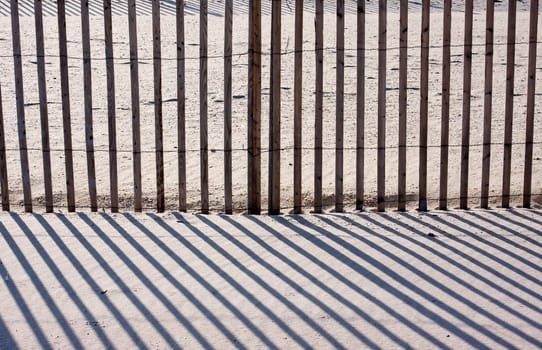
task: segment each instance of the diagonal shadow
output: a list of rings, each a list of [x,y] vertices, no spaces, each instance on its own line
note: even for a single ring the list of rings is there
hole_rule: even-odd
[[[473,286],[471,284],[446,270],[420,254],[399,243],[394,239],[381,234],[347,217],[341,215],[337,217],[349,224],[368,233],[379,238],[389,244],[409,254],[417,259],[425,265],[430,267],[436,271],[475,293],[490,301],[496,305],[537,328],[542,330],[542,324],[530,319],[523,314],[500,301],[496,298]],[[440,283],[434,283],[431,278],[411,265],[405,262],[399,262],[404,266],[410,265],[408,268],[419,276],[431,282],[431,283],[451,296],[467,305],[474,310],[522,337],[539,343],[536,345],[541,345],[538,340],[534,340],[531,335],[526,334],[493,314],[454,292],[450,293],[448,288]],[[498,286],[497,285],[463,265],[427,245],[380,222],[369,216],[360,216],[357,218],[362,218],[370,223],[406,240],[426,250],[432,254],[441,258],[451,264],[459,268],[463,271],[467,271],[480,280],[484,280],[494,286]],[[418,230],[410,226],[390,217],[383,213],[379,218],[390,222],[416,233],[421,234]],[[344,232],[348,232],[351,236],[367,244],[371,244],[372,248],[385,251],[381,248],[349,230],[343,229]],[[331,221],[321,217],[320,219],[332,226],[340,227]],[[510,296],[516,296],[512,293],[508,292],[503,288],[498,288]],[[519,298],[521,303],[526,303],[523,299]],[[541,311],[533,305],[534,310]]]
[[[126,213],[123,216],[148,237],[170,257],[202,286],[206,289],[234,314],[240,320],[268,347],[272,349],[278,349],[278,347],[251,321],[237,308],[198,273],[177,254],[171,249],[145,226],[130,214]],[[202,303],[167,272],[163,272],[170,282],[178,289],[205,314],[207,318],[221,330],[230,340],[235,339],[235,337],[216,317],[212,312],[205,307]],[[112,220],[112,226],[114,222],[108,215],[102,214],[108,221]],[[241,348],[241,344],[233,344]]]
[[[18,350],[19,348],[11,333],[7,327],[0,313],[0,349],[5,349]],[[0,263],[0,274],[1,272],[3,277],[4,275],[1,266],[1,261]]]
[[[323,336],[337,349],[344,349],[345,347],[313,321],[305,313],[279,293],[255,273],[242,264],[233,256],[224,249],[211,240],[200,230],[187,222],[181,214],[177,213],[172,213],[176,218],[186,223],[185,227],[189,229],[219,253],[231,262],[247,276],[259,284],[278,300],[295,312],[310,326],[317,331]],[[218,272],[223,273],[228,277],[228,282],[245,296],[283,330],[298,344],[303,348],[309,348],[311,347],[303,337],[296,332],[271,310],[255,297],[222,269],[204,255],[195,247],[185,239],[174,229],[166,223],[159,217],[153,214],[147,214],[151,217],[173,236],[192,251],[211,268]]]
[[[349,266],[356,272],[370,279],[374,282],[392,293],[397,297],[408,302],[413,307],[421,313],[457,336],[471,344],[477,348],[482,348],[487,349],[488,347],[479,340],[461,329],[452,323],[447,319],[436,313],[389,283],[360,264],[350,258],[343,253],[329,245],[319,238],[309,234],[305,229],[293,224],[282,218],[274,219],[287,227],[300,233],[300,235]],[[335,235],[323,228],[308,221],[300,216],[293,216],[294,220],[298,222],[301,226],[309,228],[314,231],[319,233],[339,245],[377,269],[444,312],[483,334],[491,337],[503,345],[509,348],[514,347],[508,341],[488,330],[448,305],[442,305],[434,303],[435,298],[431,295],[387,266],[351,244],[343,239]],[[316,216],[321,219],[323,216]]]
[[[334,269],[304,249],[287,238],[279,232],[252,216],[247,217],[270,233],[276,238],[330,274],[363,297],[370,301],[395,318],[400,322],[417,333],[421,335],[433,343],[438,347],[442,349],[449,348],[445,344],[441,342],[422,328],[403,316],[395,310],[384,303],[378,298],[362,289],[361,287],[355,284],[340,272]],[[252,234],[249,230],[227,216],[222,218],[247,235]],[[384,328],[380,330],[394,341],[396,336],[389,334]],[[398,339],[398,343],[404,343],[404,340]],[[378,327],[378,323],[374,324]],[[300,233],[297,230],[295,232]]]
[[[429,223],[423,220],[419,220],[411,215],[410,213],[400,213],[402,217],[410,220],[428,228],[434,232],[441,234],[466,247],[494,261],[500,266],[504,266],[516,274],[536,283],[541,283],[537,279],[516,268],[508,262],[496,257],[477,246],[462,240],[436,226]],[[493,274],[498,278],[521,290],[527,294],[537,299],[542,299],[542,295],[531,289],[526,287],[497,270],[486,264],[479,261],[475,261],[474,259],[452,247],[447,248],[455,251],[460,255],[477,264]],[[436,220],[440,223],[469,237],[479,241],[483,244],[487,241],[481,240],[479,236],[473,234],[467,230],[447,221],[441,220]],[[424,216],[424,218],[429,218],[429,216]]]
[[[526,209],[519,210],[512,208],[507,211],[507,212],[522,219],[530,222],[540,227],[542,227],[542,221],[540,221],[534,218],[527,216],[520,211],[524,211],[528,210]],[[538,236],[542,236],[542,232],[540,230],[536,230],[529,226],[524,224],[521,224],[521,228],[522,227],[538,235]],[[529,213],[534,213],[538,214],[538,212],[533,210],[529,210]],[[495,213],[500,217],[503,216],[497,213]]]
[[[77,292],[66,279],[60,268],[55,263],[51,257],[47,254],[46,250],[36,238],[31,229],[23,221],[18,214],[11,212],[11,216],[45,262],[54,276],[83,315],[90,321],[95,321],[96,319],[90,310],[84,303],[79,296]],[[112,343],[101,327],[93,327],[93,329],[97,334],[104,347],[108,347]]]
[[[129,286],[127,286],[123,279],[119,276],[102,255],[91,245],[80,231],[62,214],[56,214],[59,220],[66,226],[98,263],[106,272],[118,286],[119,288],[141,313],[165,339],[171,347],[179,347],[168,332],[164,328],[149,309],[137,298]]]
[[[354,336],[371,348],[375,348],[378,346],[359,331],[353,327],[353,325],[342,317],[334,310],[305,289],[293,280],[283,274],[276,268],[256,254],[226,231],[208,219],[204,216],[198,215],[197,218],[236,246],[248,255],[261,266],[277,276],[322,310],[333,318]],[[292,268],[307,278],[313,283],[334,297],[342,303],[373,324],[380,330],[387,335],[399,345],[403,347],[410,347],[407,343],[391,332],[353,304],[328,287],[291,260],[266,243],[248,230],[240,225],[234,223],[234,226],[256,242],[265,249],[285,262]]]
[[[100,215],[124,238],[160,273],[192,303],[201,311],[203,315],[217,327],[228,339],[236,348],[243,349],[247,348],[241,343],[240,343],[228,328],[204,305],[168,271],[143,247],[134,239],[129,235],[127,231],[123,228],[113,219],[107,214],[101,213]],[[165,251],[171,257],[177,257],[176,262],[188,272],[192,276],[197,280],[203,281],[203,278],[196,273],[193,269],[188,268],[186,263],[181,259],[162,242],[132,216],[126,213],[123,215],[141,231],[149,237],[154,243]],[[188,329],[196,331],[190,324],[189,320],[184,317],[175,307],[168,302],[168,308],[173,308],[172,312]],[[162,293],[157,296],[161,299],[167,299]],[[211,286],[207,284],[208,290],[212,290]],[[85,217],[84,220],[91,220]],[[237,315],[240,314],[237,309]]]
[[[42,215],[35,214],[36,219],[46,231],[61,251],[66,257],[91,289],[97,295],[102,289],[71,250],[71,249],[67,247],[63,240]],[[109,298],[100,298],[99,299],[105,305],[118,321],[123,328],[138,347],[140,349],[147,349],[143,340],[132,327],[119,309],[111,302]],[[83,246],[88,250],[89,243],[82,237],[78,237]],[[79,233],[72,230],[71,231],[75,236]]]
[[[34,286],[39,293],[43,301],[52,313],[73,347],[79,349],[83,347],[79,339],[70,324],[53,298],[48,291],[32,266],[32,264],[21,250],[13,238],[1,223],[0,229],[11,250],[16,256]],[[25,304],[19,293],[17,301]],[[21,311],[26,314],[29,310]],[[42,343],[41,338],[39,343]],[[11,285],[12,283],[7,284]]]
[[[537,312],[542,314],[542,309],[526,300],[511,292],[510,290],[499,285],[494,281],[487,278],[468,267],[451,258],[444,253],[425,244],[420,241],[398,231],[394,231],[387,226],[374,220],[364,217],[368,221],[393,233],[426,250],[432,255],[436,256],[457,267],[463,271],[467,272],[478,280],[483,282],[492,288]],[[497,299],[469,284],[468,281],[463,281],[456,276],[441,268],[427,259],[420,257],[424,260],[426,264],[430,264],[435,268],[439,268],[440,272],[457,281],[467,288],[491,301],[500,307],[538,328],[542,328],[542,324],[532,320],[516,310],[503,303]],[[496,270],[485,265],[464,252],[440,240],[433,240],[432,242],[446,249],[468,261],[482,268],[495,275]],[[388,215],[382,214],[381,218],[406,229],[420,236],[426,236],[426,234],[409,224],[407,220],[398,220]],[[350,219],[344,219],[350,221],[359,228],[365,230],[364,226]],[[451,238],[457,242],[460,240]],[[513,285],[517,288],[517,282]]]
[[[187,329],[197,340],[204,348],[211,348],[211,346],[203,335],[196,329],[193,326],[186,317],[182,315],[172,302],[168,299],[133,261],[110,239],[104,231],[100,228],[84,213],[78,213],[78,215],[106,244],[124,263],[134,274],[160,301]],[[170,333],[162,325],[148,308],[141,303],[142,310],[146,310],[145,314],[171,347],[174,348],[179,348],[181,347]],[[125,239],[135,242],[133,238],[124,236]]]
[[[493,226],[510,233],[515,236],[520,237],[525,241],[542,249],[542,243],[527,236],[509,227],[490,219],[485,216],[473,211],[467,212],[467,214],[487,223]],[[542,235],[542,231],[533,229],[533,228],[519,222],[508,217],[505,217],[493,210],[488,210],[483,212],[485,214],[489,214],[500,220],[504,221],[508,224],[512,224],[516,226],[521,227],[539,235]],[[536,252],[508,239],[502,235],[495,234],[486,228],[487,232],[491,234],[493,237],[497,237],[508,244],[529,254],[539,259],[542,259],[542,254]]]

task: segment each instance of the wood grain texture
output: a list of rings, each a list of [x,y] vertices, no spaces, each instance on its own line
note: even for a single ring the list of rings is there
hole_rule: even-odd
[[[41,0],[34,0],[34,7],[35,28],[36,40],[36,48],[37,68],[38,82],[41,136],[44,183],[45,211],[48,213],[53,212],[53,193],[51,167],[50,143],[49,136],[48,104],[45,68],[44,34],[43,27],[43,13]]]
[[[294,204],[293,213],[298,214],[302,213],[302,128],[302,102],[303,80],[303,0],[296,0],[295,5],[295,43],[294,72],[294,164],[294,169],[293,173],[294,181]]]
[[[356,104],[356,210],[363,210],[364,206],[364,197],[365,189],[364,184],[365,148],[365,10],[365,0],[358,0],[357,5],[357,31],[356,35],[357,57],[357,72],[356,91],[357,95]]]
[[[178,210],[184,212],[187,210],[186,183],[186,141],[185,118],[185,46],[184,13],[184,1],[176,0],[176,29],[177,61],[177,135],[178,157]]]
[[[3,112],[3,107],[1,87],[1,81],[0,84],[0,188],[2,211],[10,211],[9,192],[8,174],[7,167],[6,151],[5,138],[5,134]]]
[[[23,203],[25,212],[32,212],[32,200],[30,176],[27,145],[26,134],[25,107],[24,104],[24,91],[21,52],[19,17],[18,4],[18,0],[11,0],[11,9],[12,37],[15,83],[15,87],[17,118],[17,125],[19,146],[21,173],[23,192]]]
[[[449,136],[450,112],[450,56],[451,34],[451,24],[452,0],[444,0],[443,25],[443,40],[442,63],[442,79],[441,108],[441,135],[440,158],[440,182],[439,205],[439,210],[446,210],[448,203],[448,182]]]
[[[466,0],[465,5],[464,53],[463,82],[463,96],[462,119],[461,163],[460,188],[460,209],[468,209],[469,163],[470,137],[471,92],[472,78],[472,45],[473,23],[473,0]]]
[[[399,126],[398,143],[399,147],[398,162],[398,210],[403,212],[406,208],[406,153],[407,131],[407,92],[408,46],[408,0],[401,0],[400,7],[400,37],[399,68]]]
[[[423,0],[422,5],[422,17],[421,40],[421,64],[420,87],[420,137],[419,160],[419,205],[418,209],[423,211],[427,210],[427,150],[428,128],[428,91],[429,69],[429,56],[430,10],[430,0]]]
[[[233,214],[232,193],[232,137],[232,45],[233,5],[233,0],[225,0],[225,16],[224,20],[225,25],[224,54],[224,151],[224,192],[225,214]]]
[[[387,32],[387,0],[379,0],[379,28],[378,51],[378,138],[377,171],[377,211],[385,211],[385,176],[386,128],[386,61],[387,53],[386,48],[387,42],[386,38]]]
[[[208,64],[207,57],[208,52],[207,23],[207,18],[208,4],[207,0],[201,0],[200,5],[200,57],[199,61],[200,65],[200,148],[200,166],[201,188],[201,212],[206,215],[209,211],[209,175],[208,171],[209,167],[208,160],[208,99],[207,92],[208,88],[207,73],[207,68]]]
[[[165,209],[165,195],[164,172],[163,136],[163,123],[162,100],[162,88],[161,65],[160,8],[160,0],[153,0],[152,7],[152,22],[153,44],[153,54],[154,102],[155,124],[155,146],[156,168],[157,203],[157,211],[162,213]]]
[[[344,17],[345,13],[344,6],[344,0],[337,0],[336,41],[336,113],[336,117],[335,162],[335,212],[343,212],[343,187],[344,139],[344,43],[345,39],[344,34],[345,26]]]
[[[525,157],[524,177],[523,198],[523,207],[530,208],[531,204],[532,171],[533,151],[533,141],[535,110],[536,67],[537,51],[538,8],[539,4],[538,0],[531,0],[530,9],[529,49],[528,62],[528,81],[527,98],[526,121],[526,134]]]

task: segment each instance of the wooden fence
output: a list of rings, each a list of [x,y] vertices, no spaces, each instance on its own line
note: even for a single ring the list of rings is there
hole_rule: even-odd
[[[281,213],[281,196],[293,196],[293,213],[301,213],[308,204],[303,202],[302,173],[303,165],[302,118],[314,118],[314,181],[312,210],[319,214],[325,207],[322,190],[324,84],[324,0],[315,0],[314,81],[303,79],[304,1],[295,0],[293,139],[293,193],[281,193],[281,60],[283,53],[281,49],[281,1],[272,1],[271,10],[270,88],[269,102],[268,214]],[[417,198],[419,210],[428,210],[427,177],[428,167],[440,166],[439,209],[448,209],[451,37],[452,0],[444,0],[442,30],[440,164],[428,164],[428,121],[430,22],[430,0],[423,0],[421,9],[419,97],[419,184]],[[400,0],[400,42],[391,44],[387,40],[387,0],[380,0],[378,5],[377,164],[377,182],[376,205],[379,212],[386,209],[386,135],[387,53],[390,45],[399,47],[398,156],[397,210],[405,210],[407,201],[407,102],[408,40],[408,1]],[[258,214],[262,211],[261,181],[262,157],[262,54],[261,0],[248,0],[248,81],[246,153],[247,157],[247,213]],[[355,209],[362,210],[365,205],[365,150],[373,145],[365,145],[366,93],[365,89],[366,47],[366,1],[358,0],[356,14],[356,153],[355,162],[356,176]],[[199,5],[199,53],[200,207],[202,213],[211,211],[209,197],[208,87],[208,1],[200,0]],[[334,93],[336,126],[335,151],[335,212],[343,212],[346,201],[343,192],[344,144],[345,0],[336,0],[336,84]],[[128,0],[128,17],[131,100],[133,181],[133,210],[143,210],[142,185],[139,72],[136,0]],[[103,0],[103,11],[108,115],[110,208],[113,213],[119,210],[117,147],[115,72],[113,48],[111,0]],[[160,1],[152,0],[153,72],[156,174],[156,211],[165,211],[163,118]],[[57,10],[66,190],[68,212],[77,210],[75,195],[66,27],[65,0],[57,0]],[[461,153],[460,208],[468,208],[470,138],[473,29],[473,0],[465,0],[464,11],[463,95]],[[11,0],[10,7],[20,165],[24,197],[24,211],[33,212],[32,195],[26,139],[25,110],[18,0]],[[525,151],[522,205],[530,208],[532,190],[535,105],[537,46],[538,0],[531,0],[528,49],[527,99],[525,117]],[[82,0],[80,6],[84,84],[84,112],[88,187],[91,211],[98,210],[93,124],[92,63],[90,45],[88,0]],[[176,1],[177,91],[178,183],[178,210],[187,211],[187,196],[185,108],[185,17],[183,1]],[[232,23],[234,15],[232,0],[225,0],[224,5],[224,166],[224,211],[230,214],[235,210],[232,199]],[[45,210],[51,212],[55,210],[50,155],[42,2],[34,0],[37,71],[41,125]],[[503,150],[502,207],[510,206],[510,190],[515,69],[516,1],[509,1],[508,9],[505,118]],[[491,153],[492,110],[494,29],[494,1],[487,0],[486,8],[483,158],[480,207],[488,208]],[[0,102],[0,180],[3,210],[10,210],[9,184],[7,171],[4,117]],[[302,90],[308,86],[314,91],[314,116],[303,114]]]

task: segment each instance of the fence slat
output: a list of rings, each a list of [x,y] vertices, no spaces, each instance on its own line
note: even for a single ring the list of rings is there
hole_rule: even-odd
[[[154,101],[155,123],[155,141],[156,163],[157,202],[157,211],[162,213],[165,209],[165,196],[164,173],[163,138],[163,126],[162,103],[162,89],[161,66],[161,49],[160,26],[160,0],[153,0],[152,5],[153,48],[153,64],[154,86]]]
[[[0,86],[0,191],[2,198],[2,211],[10,211],[9,194],[8,177],[7,168],[7,164],[5,142],[5,132],[3,118],[3,108],[1,88],[1,83]]]
[[[224,53],[224,150],[224,172],[225,186],[224,190],[225,202],[225,214],[232,214],[233,210],[232,199],[232,33],[233,11],[233,5],[232,0],[225,0],[225,30]]]
[[[67,53],[66,19],[65,16],[65,0],[57,0],[57,16],[58,24],[59,46],[60,70],[62,107],[63,121],[64,150],[67,194],[68,212],[75,212],[75,194],[74,185],[73,162],[72,142],[70,102],[69,91],[68,58]]]
[[[365,21],[365,0],[358,0],[357,5],[357,81],[356,85],[357,89],[356,122],[356,210],[363,210],[364,202],[364,170],[365,162],[364,153],[365,107]]]
[[[337,10],[336,33],[337,37],[336,50],[336,151],[335,174],[335,212],[343,212],[343,158],[344,136],[344,31],[345,27],[344,20],[344,0],[337,0]]]
[[[399,135],[398,145],[399,143],[398,165],[398,210],[403,212],[406,208],[406,153],[407,131],[407,96],[408,42],[408,0],[401,0],[400,5],[400,36],[399,69]]]
[[[208,123],[207,117],[208,110],[207,106],[208,102],[207,95],[207,89],[208,85],[207,78],[207,54],[208,50],[207,33],[207,18],[208,4],[207,0],[202,0],[200,3],[200,165],[201,187],[201,211],[205,214],[209,212],[209,200],[208,181],[209,177],[208,170],[208,133],[207,129]]]
[[[528,83],[527,100],[526,123],[526,134],[525,157],[524,177],[523,200],[523,207],[530,208],[531,204],[532,168],[533,148],[534,119],[535,113],[535,91],[536,77],[537,35],[538,13],[538,0],[531,0],[530,11],[529,47],[528,70]]]
[[[138,58],[137,45],[137,23],[136,4],[135,0],[128,0],[128,12],[129,34],[130,58],[130,70],[131,92],[132,124],[132,136],[134,180],[134,210],[138,212],[142,211],[142,187],[141,164],[141,147],[140,124],[140,112],[139,89]]]
[[[268,213],[271,215],[276,215],[280,213],[280,120],[281,116],[280,109],[281,78],[280,74],[281,66],[281,1],[272,1],[271,34],[271,50],[270,95],[269,143],[269,154]]]
[[[472,45],[473,15],[473,0],[465,0],[465,18],[464,41],[464,60],[463,83],[463,99],[462,122],[461,164],[460,187],[460,209],[468,209],[468,192],[469,170],[469,157],[470,135],[470,123],[471,99]]]
[[[315,87],[315,145],[314,196],[314,213],[322,213],[322,169],[323,155],[322,150],[323,140],[323,27],[324,23],[323,8],[323,0],[316,0],[315,7],[315,54],[316,58]]]
[[[443,25],[443,42],[442,65],[442,88],[441,121],[440,176],[440,183],[439,206],[439,210],[446,210],[448,201],[447,197],[448,191],[448,171],[449,137],[450,90],[450,56],[451,34],[451,18],[452,0],[444,0]]]
[[[295,7],[295,45],[294,68],[294,175],[294,214],[300,214],[302,211],[302,95],[303,61],[303,0],[296,0]]]
[[[260,214],[261,210],[261,168],[261,67],[261,0],[249,0],[249,35],[248,80],[248,184],[248,210],[249,214]]]
[[[377,211],[385,211],[385,158],[386,136],[386,53],[387,15],[387,0],[379,0],[379,25],[378,58],[379,62],[378,67],[378,143],[377,166]]]
[[[90,36],[88,0],[81,0],[81,19],[82,41],[83,60],[84,92],[85,129],[87,161],[88,186],[89,190],[91,212],[97,212],[97,194],[95,168],[93,125],[92,96],[92,78],[91,59]]]
[[[38,85],[40,105],[40,118],[41,130],[42,152],[44,178],[45,212],[53,212],[53,194],[51,170],[51,164],[48,117],[46,80],[45,71],[44,42],[42,0],[35,0],[34,3],[35,30],[36,34],[36,51],[37,63]]]
[[[24,92],[21,53],[19,19],[18,0],[11,0],[11,7],[12,37],[13,49],[14,67],[16,100],[18,133],[21,167],[24,203],[25,212],[32,212],[32,201],[30,177],[26,136],[25,114],[24,107]]]
[[[502,208],[509,208],[510,198],[510,188],[511,168],[512,146],[513,116],[514,73],[515,65],[515,42],[516,20],[516,1],[509,1],[508,14],[507,52],[506,85],[505,114],[504,149],[503,175],[502,192]]]
[[[185,123],[185,54],[184,31],[184,1],[176,1],[176,11],[177,65],[177,132],[178,154],[178,190],[179,201],[178,206],[179,211],[187,211],[186,190],[186,146]]]
[[[419,173],[419,210],[423,211],[427,210],[427,149],[428,127],[428,89],[429,67],[429,55],[430,5],[430,0],[423,0],[422,5],[422,21],[421,44],[421,66],[420,89],[420,128]]]
[[[110,189],[110,196],[111,212],[115,213],[119,211],[118,192],[117,154],[116,131],[116,111],[114,69],[112,26],[112,21],[111,0],[104,0],[104,30],[107,86],[108,118],[109,152]]]
[[[488,202],[490,175],[491,136],[492,93],[493,65],[493,40],[494,34],[493,30],[494,20],[494,0],[488,0],[486,4],[486,33],[485,56],[485,77],[484,100],[484,120],[483,143],[483,155],[481,193],[481,208],[488,208]]]

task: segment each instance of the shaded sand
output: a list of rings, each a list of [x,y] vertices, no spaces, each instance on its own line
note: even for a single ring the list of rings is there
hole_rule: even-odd
[[[0,213],[0,275],[0,348],[108,348],[131,349],[212,348],[221,349],[298,348],[341,349],[381,348],[534,349],[542,347],[542,211],[517,209],[424,214],[409,213],[294,216],[248,216],[124,214],[32,215]]]
[[[223,17],[209,16],[209,116],[210,204],[213,211],[223,211]],[[233,184],[234,206],[240,212],[246,207],[247,55],[247,16],[242,14],[234,17],[233,74]],[[127,19],[124,15],[114,18],[114,32],[120,191],[122,207],[132,208],[133,188],[130,82]],[[200,197],[199,136],[199,16],[186,16],[186,31],[187,180],[189,208],[198,210]],[[150,16],[138,16],[141,111],[144,208],[154,208],[156,192],[154,142],[154,123],[151,20]],[[176,66],[175,21],[174,16],[163,16],[162,21],[162,61],[166,190],[167,207],[175,210],[177,203]],[[102,17],[91,16],[94,125],[97,184],[101,207],[109,207],[109,182],[106,85]],[[70,87],[77,206],[83,209],[89,205],[85,154],[80,17],[67,17]],[[43,204],[43,183],[33,17],[21,17],[27,131],[34,203]],[[506,51],[506,6],[500,3],[495,14],[495,43],[490,195],[492,206],[501,202]],[[293,77],[294,17],[285,14],[282,25],[282,114],[281,205],[286,212],[293,203]],[[66,205],[56,17],[45,17],[47,76],[55,201],[59,209]],[[481,185],[485,23],[483,8],[477,1],[474,29],[472,107],[469,194],[472,206],[478,206]],[[441,92],[442,15],[438,2],[434,4],[431,21],[430,80],[429,105],[429,154],[428,195],[430,199],[438,198],[439,188]],[[419,135],[420,11],[414,10],[409,14],[408,115],[407,186],[411,207],[417,207]],[[523,3],[518,10],[514,112],[512,183],[511,191],[514,196],[522,193],[523,183],[528,37],[528,13]],[[398,103],[398,25],[397,2],[390,2],[388,37],[386,192],[390,207],[394,206],[397,185]],[[450,126],[450,169],[448,195],[453,199],[459,197],[463,53],[463,5],[454,2],[452,48],[452,68]],[[18,205],[22,200],[16,119],[9,17],[0,17],[0,51],[3,57],[0,67],[8,155],[11,198]],[[326,204],[333,204],[335,169],[335,16],[330,12],[325,17],[324,90],[324,158],[323,191]],[[367,205],[372,206],[376,197],[377,14],[367,14],[365,162],[365,184]],[[303,102],[303,189],[304,205],[310,208],[313,196],[314,144],[314,40],[313,15],[307,12],[304,31]],[[355,15],[349,13],[346,17],[345,119],[344,191],[347,210],[353,206],[355,190],[355,124],[356,84]],[[269,55],[263,56],[262,144],[262,203],[265,210],[267,193],[269,86]],[[532,193],[542,194],[542,124],[540,120],[542,103],[537,93]],[[263,52],[269,52],[270,16],[263,16]],[[537,64],[537,85],[541,87],[542,67],[539,57]],[[512,197],[512,206],[521,203],[521,197]],[[436,201],[429,201],[429,209],[436,206]],[[450,207],[456,206],[459,202],[451,199]]]

